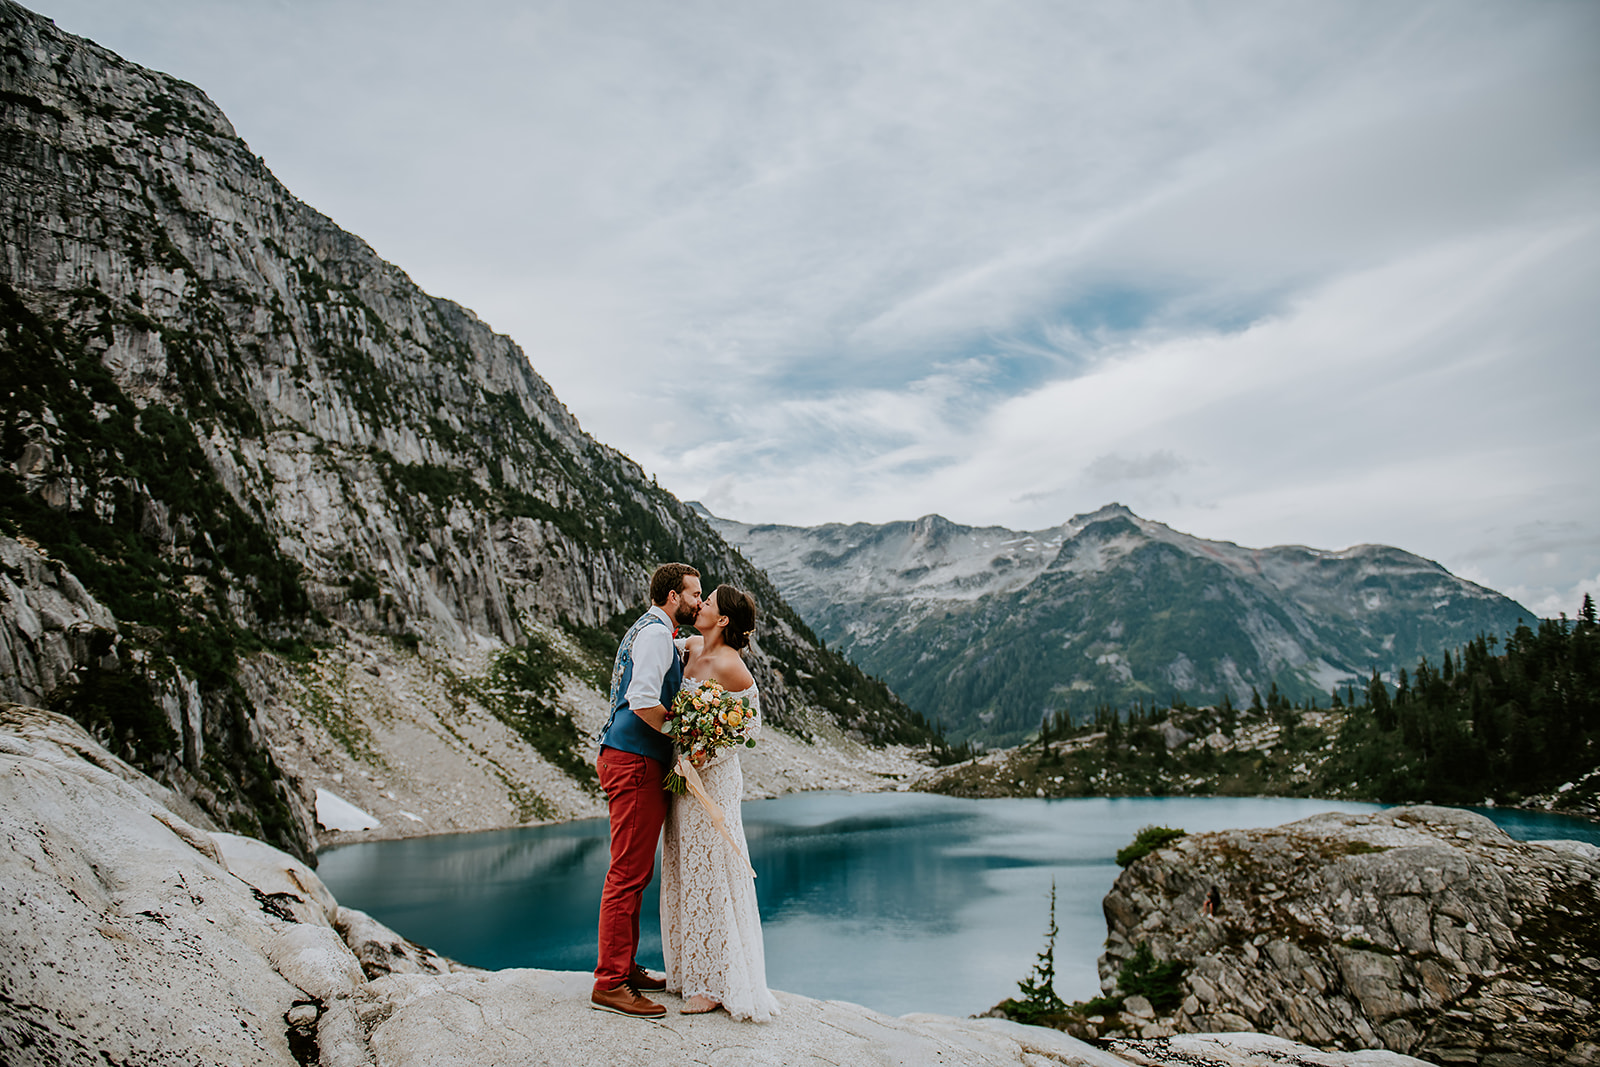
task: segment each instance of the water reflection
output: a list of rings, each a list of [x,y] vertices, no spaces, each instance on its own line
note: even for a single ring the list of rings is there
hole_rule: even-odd
[[[932,937],[955,930],[960,905],[992,894],[981,877],[987,856],[950,857],[950,843],[973,841],[982,831],[982,818],[971,809],[919,811],[909,806],[799,825],[788,822],[789,808],[779,805],[752,805],[747,813],[747,831],[758,874],[757,891],[768,926],[802,920],[853,920],[864,916],[886,936]]]
[[[1154,823],[1202,831],[1276,825],[1323,811],[1369,811],[1377,805],[1309,800],[1246,798],[1106,798],[974,801],[920,794],[802,794],[744,805],[744,816],[765,930],[769,983],[775,988],[821,997],[855,1001],[896,1015],[917,1010],[970,1015],[1013,993],[1042,946],[1051,881],[1058,887],[1057,991],[1070,1001],[1099,993],[1095,963],[1106,932],[1100,903],[1118,873],[1112,857],[1140,827]],[[349,846],[324,853],[318,871],[343,904],[365,910],[410,938],[469,964],[490,968],[525,966],[584,971],[594,968],[598,899],[609,849],[604,819],[562,825]],[[1518,838],[1574,836],[1600,843],[1600,828],[1578,820],[1485,810]],[[657,895],[652,882],[641,921],[641,963],[661,967]]]
[[[367,911],[406,936],[464,962],[488,968],[519,966],[592,970],[598,913],[598,890],[607,865],[606,823],[601,819],[583,822],[530,830],[510,830],[375,843],[334,850],[320,858],[319,871],[330,886],[342,886],[341,903]],[[659,957],[659,933],[652,928],[650,951]]]

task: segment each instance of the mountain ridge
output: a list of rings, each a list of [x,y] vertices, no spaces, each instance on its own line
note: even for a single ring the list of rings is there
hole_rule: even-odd
[[[1067,708],[1082,718],[1098,703],[1232,700],[1242,705],[1274,686],[1295,702],[1328,697],[1331,687],[1364,683],[1374,669],[1384,677],[1485,631],[1501,633],[1533,614],[1502,595],[1450,574],[1442,565],[1389,545],[1362,544],[1335,551],[1296,545],[1257,548],[1193,537],[1113,503],[1042,530],[965,526],[936,515],[882,524],[827,524],[811,527],[743,523],[711,516],[712,525],[767,573],[819,636],[883,679],[922,713],[944,724],[953,739],[1005,744],[1024,739],[1045,717]]]

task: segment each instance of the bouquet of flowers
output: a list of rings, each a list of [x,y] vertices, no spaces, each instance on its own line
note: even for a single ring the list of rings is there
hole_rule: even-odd
[[[681,689],[666,713],[663,729],[674,745],[692,759],[699,756],[709,756],[721,749],[741,744],[754,748],[755,740],[748,735],[755,718],[748,699],[732,697],[720,683],[707,681],[694,688]],[[689,790],[686,779],[675,767],[665,780],[666,789],[682,796]]]

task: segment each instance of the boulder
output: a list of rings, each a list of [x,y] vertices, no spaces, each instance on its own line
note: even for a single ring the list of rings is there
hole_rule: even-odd
[[[322,1004],[357,993],[367,982],[362,968],[347,945],[331,927],[295,923],[278,928],[264,948],[264,953],[276,971],[292,984]]]
[[[34,704],[71,677],[76,669],[93,661],[90,636],[96,631],[109,632],[117,625],[110,611],[93,598],[63,565],[45,556],[38,548],[0,534],[0,699]]]
[[[1328,814],[1271,829],[1191,835],[1128,866],[1104,901],[1109,937],[1099,970],[1107,993],[1142,943],[1161,961],[1180,961],[1187,967],[1175,995],[1182,1004],[1167,1021],[1180,1033],[1251,1030],[1327,1048],[1386,1049],[1444,1063],[1595,1063],[1600,1030],[1596,1023],[1600,976],[1582,962],[1600,955],[1600,850],[1578,842],[1516,842],[1483,816],[1457,809],[1413,805],[1370,815]]]
[[[175,831],[179,817],[105,767],[111,758],[79,729],[67,745],[43,738],[75,728],[68,719],[9,707],[4,729],[22,720],[32,724],[25,755],[13,743],[0,752],[0,960],[0,1060],[11,1066],[198,1063],[296,1066],[285,1016],[296,1002],[310,998],[275,969],[263,949],[288,922],[262,910],[249,887],[218,862],[211,839],[191,826]]]
[[[315,873],[301,861],[264,842],[234,834],[216,832],[209,835],[217,845],[226,868],[283,912],[280,917],[327,927],[332,926],[340,909],[333,895]]]
[[[360,910],[341,907],[337,911],[336,928],[353,952],[367,978],[374,979],[390,974],[407,973],[442,974],[460,968],[431,950],[405,938]]]

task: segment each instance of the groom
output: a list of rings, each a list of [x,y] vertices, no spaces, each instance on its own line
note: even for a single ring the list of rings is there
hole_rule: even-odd
[[[665,988],[665,980],[653,978],[636,963],[643,892],[653,875],[653,858],[669,804],[662,780],[673,760],[673,746],[661,731],[667,711],[682,684],[683,668],[673,641],[674,626],[692,624],[701,604],[700,572],[682,563],[672,563],[659,566],[651,578],[651,606],[626,633],[617,652],[611,683],[611,716],[603,731],[597,767],[599,781],[609,800],[611,855],[600,904],[598,958],[591,1003],[596,1008],[647,1019],[665,1015],[666,1009],[638,992]]]

